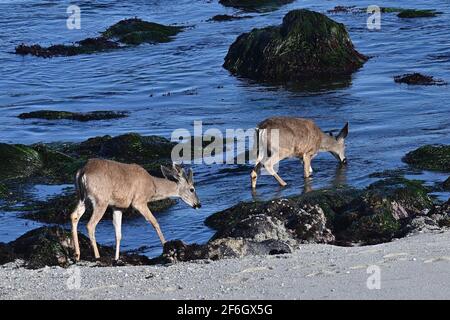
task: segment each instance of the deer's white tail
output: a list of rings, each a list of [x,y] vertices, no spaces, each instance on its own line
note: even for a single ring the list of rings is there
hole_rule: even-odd
[[[255,164],[260,163],[263,159],[265,155],[266,145],[266,138],[265,140],[266,134],[267,129],[261,129],[257,127],[255,129],[255,133],[253,146],[252,155],[255,159]]]

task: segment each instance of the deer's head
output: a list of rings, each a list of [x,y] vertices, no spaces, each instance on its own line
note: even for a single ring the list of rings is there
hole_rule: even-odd
[[[345,154],[345,138],[347,137],[349,130],[349,126],[348,121],[343,128],[341,130],[337,136],[333,136],[331,132],[330,134],[330,138],[326,143],[326,151],[328,151],[339,161],[344,164],[348,161],[347,160]]]
[[[197,209],[201,208],[201,204],[199,199],[196,193],[196,190],[194,186],[193,173],[192,169],[189,169],[188,173],[186,174],[185,170],[180,166],[176,164],[173,164],[172,167],[161,166],[161,170],[165,178],[177,182],[177,187],[178,195],[185,203],[194,208]]]

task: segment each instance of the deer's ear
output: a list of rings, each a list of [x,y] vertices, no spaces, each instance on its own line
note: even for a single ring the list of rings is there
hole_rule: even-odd
[[[179,164],[173,163],[172,167],[174,168],[172,169],[180,174],[183,172],[183,169]]]
[[[173,180],[177,180],[178,182],[179,176],[177,172],[174,168],[171,168],[164,166],[161,165],[161,171],[163,175],[166,179]]]
[[[349,130],[349,123],[347,122],[343,128],[339,133],[336,138],[338,140],[345,139],[347,137]]]
[[[193,170],[190,168],[188,172],[188,181],[189,183],[193,183],[194,182],[193,179]]]

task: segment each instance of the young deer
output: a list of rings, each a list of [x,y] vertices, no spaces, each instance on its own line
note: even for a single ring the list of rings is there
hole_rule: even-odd
[[[278,181],[281,186],[285,186],[286,182],[274,171],[273,166],[283,159],[290,157],[298,157],[303,160],[304,168],[304,177],[308,178],[312,173],[311,160],[316,156],[318,152],[329,152],[338,160],[342,163],[346,163],[344,139],[348,136],[348,122],[336,137],[331,134],[326,134],[312,121],[307,119],[286,117],[273,117],[265,120],[258,125],[256,129],[254,144],[254,152],[257,156],[254,168],[251,173],[251,180],[252,188],[255,189],[258,175],[262,165]],[[278,130],[278,142],[271,141],[272,134],[271,130]],[[265,146],[265,148],[260,148],[260,146]]]
[[[202,207],[194,187],[193,174],[191,168],[187,176],[181,167],[174,164],[172,168],[161,166],[162,172],[166,179],[152,176],[141,166],[134,164],[125,164],[108,160],[90,159],[84,167],[77,172],[75,183],[79,199],[78,205],[71,215],[72,225],[72,233],[75,250],[75,260],[80,260],[80,252],[77,229],[78,222],[85,211],[85,203],[88,199],[92,202],[93,212],[87,226],[87,231],[94,251],[95,259],[100,257],[95,238],[95,229],[98,223],[102,218],[108,206],[113,207],[113,223],[115,230],[116,244],[115,261],[119,260],[121,234],[122,210],[131,206],[142,214],[154,227],[163,245],[165,240],[157,221],[147,206],[147,202],[173,197],[179,197],[186,203],[196,209]]]

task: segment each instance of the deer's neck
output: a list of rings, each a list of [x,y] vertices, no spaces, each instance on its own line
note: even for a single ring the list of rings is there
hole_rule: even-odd
[[[160,200],[171,197],[178,197],[178,187],[177,183],[167,179],[161,178],[156,178],[155,176],[154,180],[155,188],[155,193],[154,200]]]
[[[319,151],[324,152],[333,151],[333,150],[335,147],[336,143],[336,139],[332,136],[329,135],[329,134],[322,132],[321,143],[319,150]]]

